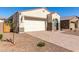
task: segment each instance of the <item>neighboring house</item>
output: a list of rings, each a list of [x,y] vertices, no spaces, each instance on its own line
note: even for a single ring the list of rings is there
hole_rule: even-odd
[[[19,11],[17,12],[13,15],[8,18],[9,20],[13,21],[13,22],[15,26],[15,30],[13,31],[18,32],[25,32],[38,31],[48,31],[46,30],[50,31],[55,30],[60,30],[60,15],[59,17],[58,13],[54,12],[50,12],[45,8],[39,8],[37,9],[30,10],[26,11],[28,10],[24,11]]]
[[[0,18],[0,33],[4,32],[3,31],[3,27],[4,19],[2,18]]]
[[[69,29],[74,30],[79,28],[79,17],[75,16],[69,16],[65,17],[61,17],[61,29]]]

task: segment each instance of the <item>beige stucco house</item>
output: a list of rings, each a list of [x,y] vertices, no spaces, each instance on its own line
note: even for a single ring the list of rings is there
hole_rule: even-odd
[[[7,19],[9,19],[13,21],[15,25],[15,27],[14,31],[17,32],[21,32],[19,33],[23,32],[27,32],[38,31],[49,31],[56,30],[60,30],[60,15],[58,13],[54,12],[50,12],[45,8],[37,8],[39,9],[27,10],[23,11],[19,11],[14,14]]]
[[[79,17],[77,16],[68,16],[66,17],[61,17],[61,28],[63,29],[67,29],[74,30],[79,29]]]

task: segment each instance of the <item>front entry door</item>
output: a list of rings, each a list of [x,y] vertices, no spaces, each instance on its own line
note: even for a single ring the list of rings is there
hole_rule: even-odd
[[[53,22],[52,27],[54,30],[58,30],[58,19],[54,19]]]

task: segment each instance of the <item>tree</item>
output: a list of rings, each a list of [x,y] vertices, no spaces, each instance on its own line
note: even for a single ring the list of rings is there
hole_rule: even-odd
[[[8,23],[13,33],[13,39],[14,40],[10,39],[12,44],[15,44],[14,39],[14,34],[15,30],[14,32],[15,28],[15,23],[11,20],[13,19],[8,19]]]

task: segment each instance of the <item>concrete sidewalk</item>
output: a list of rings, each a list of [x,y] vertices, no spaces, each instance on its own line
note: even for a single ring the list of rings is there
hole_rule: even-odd
[[[27,33],[33,36],[41,39],[46,41],[57,45],[62,47],[73,51],[77,51],[78,53],[79,49],[79,36],[71,35],[65,34],[58,31],[53,32],[55,31],[52,32],[46,31],[42,31],[38,32],[29,32]]]

